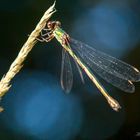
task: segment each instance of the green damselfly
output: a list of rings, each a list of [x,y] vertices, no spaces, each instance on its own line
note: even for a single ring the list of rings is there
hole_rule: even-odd
[[[81,77],[82,81],[84,81],[81,69],[83,69],[87,75],[100,91],[104,96],[107,100],[110,106],[116,111],[118,111],[121,107],[117,101],[111,97],[97,79],[93,73],[94,72],[96,73],[102,78],[116,87],[126,92],[132,93],[135,91],[135,87],[132,82],[136,82],[140,81],[140,72],[134,67],[124,62],[106,54],[95,49],[85,44],[70,37],[61,27],[61,23],[58,21],[49,21],[47,24],[47,28],[44,28],[45,33],[41,33],[41,37],[36,39],[42,42],[47,42],[51,41],[54,37],[59,41],[63,48],[62,51],[62,55],[61,76],[61,85],[65,92],[69,93],[72,87],[73,83],[73,77],[72,68],[69,56],[71,56],[74,60],[75,61]]]

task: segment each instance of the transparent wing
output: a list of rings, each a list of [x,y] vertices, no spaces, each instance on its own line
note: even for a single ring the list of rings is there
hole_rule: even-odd
[[[73,77],[72,68],[70,60],[69,55],[63,48],[62,51],[62,57],[61,72],[61,77],[60,77],[62,89],[67,93],[69,93],[71,90],[73,83]]]
[[[124,62],[106,54],[99,51],[79,41],[72,39],[71,38],[70,43],[72,49],[79,58],[93,71],[94,71],[101,77],[108,82],[120,89],[126,92],[134,92],[135,87],[131,81],[139,81],[140,79],[140,73],[137,69],[130,65]]]
[[[85,83],[82,71],[81,69],[75,60],[74,61],[78,70],[79,74],[81,78],[82,83],[84,84]]]

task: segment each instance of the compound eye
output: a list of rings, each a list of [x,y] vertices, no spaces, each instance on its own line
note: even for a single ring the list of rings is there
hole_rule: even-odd
[[[59,26],[61,26],[61,22],[57,21],[56,20],[56,24]]]
[[[51,29],[52,27],[52,22],[50,20],[47,24],[48,29]]]

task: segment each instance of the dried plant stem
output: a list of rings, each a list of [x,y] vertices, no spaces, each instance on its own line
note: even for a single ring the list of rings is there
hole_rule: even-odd
[[[8,72],[4,75],[0,82],[0,99],[10,88],[11,87],[10,82],[15,75],[19,72],[23,65],[23,63],[26,58],[28,54],[32,49],[37,42],[36,37],[38,37],[38,36],[43,28],[46,26],[46,22],[47,22],[54,12],[56,12],[55,7],[55,1],[54,4],[46,11],[41,19],[34,30],[33,31],[23,46],[19,53],[17,57],[11,65]],[[4,110],[1,107],[0,106],[0,111]]]

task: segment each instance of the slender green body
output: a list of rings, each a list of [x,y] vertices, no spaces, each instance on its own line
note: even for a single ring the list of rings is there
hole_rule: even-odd
[[[109,95],[108,94],[106,90],[101,85],[98,81],[95,76],[88,68],[75,54],[72,50],[68,42],[68,45],[67,45],[63,43],[62,43],[64,35],[66,35],[66,32],[59,27],[57,27],[53,32],[53,34],[58,41],[59,41],[62,46],[71,56],[78,64],[86,73],[88,76],[100,91],[104,96],[107,100],[111,107],[116,111],[118,111],[119,107],[120,109],[121,107],[118,102]]]

